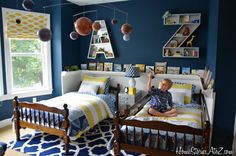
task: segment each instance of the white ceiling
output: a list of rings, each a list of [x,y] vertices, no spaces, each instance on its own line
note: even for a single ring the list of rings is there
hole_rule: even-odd
[[[80,6],[89,5],[97,4],[106,3],[118,2],[123,1],[129,1],[127,0],[66,0],[68,1],[76,4]]]

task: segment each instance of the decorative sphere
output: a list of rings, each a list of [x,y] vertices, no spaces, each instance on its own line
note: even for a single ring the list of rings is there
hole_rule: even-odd
[[[70,33],[70,37],[72,40],[76,40],[79,36],[77,32],[73,31]]]
[[[131,33],[133,28],[132,27],[130,24],[126,23],[124,24],[123,24],[121,28],[121,32],[125,35],[126,34],[130,34]]]
[[[35,4],[34,4],[33,0],[23,0],[22,5],[23,8],[28,11],[32,10]]]
[[[111,22],[114,26],[117,22],[117,19],[113,18],[111,21]]]
[[[98,22],[93,22],[92,27],[94,31],[98,31],[101,27],[100,23]]]
[[[16,23],[19,24],[21,23],[21,20],[20,19],[16,19]]]
[[[51,39],[52,35],[51,31],[47,28],[43,28],[39,30],[38,33],[39,39],[44,42],[45,41],[49,41]]]
[[[82,18],[78,18],[74,24],[74,25],[76,32],[82,36],[85,36],[89,34],[92,30],[92,22],[89,18],[85,17],[80,17]]]
[[[123,40],[125,41],[129,41],[130,39],[130,35],[129,34],[125,34],[124,36],[123,34]]]

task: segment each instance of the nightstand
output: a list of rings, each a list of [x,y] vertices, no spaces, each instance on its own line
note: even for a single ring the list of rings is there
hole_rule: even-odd
[[[132,106],[140,100],[143,99],[141,98],[147,94],[145,91],[138,91],[135,95],[131,95],[126,93],[119,93],[119,97],[118,104],[120,113],[123,114],[123,113],[125,109],[130,107]]]

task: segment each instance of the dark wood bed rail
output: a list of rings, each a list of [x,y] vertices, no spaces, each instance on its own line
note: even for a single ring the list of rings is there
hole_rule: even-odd
[[[15,97],[13,101],[14,113],[14,120],[16,136],[17,141],[21,140],[20,139],[20,129],[23,128],[28,128],[40,130],[44,132],[56,135],[62,137],[65,143],[65,151],[68,156],[69,152],[69,144],[70,140],[68,135],[67,134],[69,126],[69,122],[68,118],[69,114],[69,111],[67,107],[67,104],[64,104],[64,109],[60,109],[53,107],[49,107],[45,105],[35,103],[25,102],[19,102],[18,97]]]
[[[201,94],[196,95],[196,97],[200,97],[201,101],[200,102],[202,106],[202,125],[203,129],[199,129],[193,128],[186,126],[174,125],[167,123],[159,121],[145,121],[131,120],[127,120],[126,117],[130,115],[131,109],[135,109],[135,106],[130,107],[129,109],[125,110],[125,114],[124,117],[120,117],[119,112],[118,110],[115,114],[114,121],[115,126],[114,137],[115,137],[114,144],[114,152],[116,156],[118,156],[121,149],[135,152],[144,153],[150,155],[156,155],[157,153],[164,156],[169,156],[176,155],[176,153],[174,152],[166,151],[159,149],[160,138],[160,134],[159,131],[166,131],[165,141],[167,141],[168,136],[168,132],[174,132],[174,141],[175,151],[177,147],[176,148],[177,133],[184,133],[183,150],[187,149],[186,148],[186,134],[189,134],[193,136],[192,141],[192,147],[195,147],[196,136],[201,136],[203,137],[203,141],[202,148],[205,150],[209,150],[210,128],[209,114],[208,113],[205,99],[203,94],[199,93]],[[143,129],[149,129],[149,135],[148,139],[149,143],[149,147],[144,147],[142,140],[143,140]],[[152,130],[156,130],[158,131],[156,141],[157,145],[156,149],[151,147],[152,140],[151,135],[152,137],[151,128]],[[133,127],[132,135],[133,141],[130,143],[128,143],[128,130],[127,126]],[[121,138],[121,133],[119,128],[126,124],[126,128],[124,132],[124,137],[126,138]],[[141,128],[140,137],[140,138],[137,138],[136,129],[137,128]],[[138,110],[136,107],[137,113],[145,104],[141,103],[140,105],[139,103]],[[142,145],[136,146],[136,140],[139,139]],[[167,149],[167,143],[165,148]]]

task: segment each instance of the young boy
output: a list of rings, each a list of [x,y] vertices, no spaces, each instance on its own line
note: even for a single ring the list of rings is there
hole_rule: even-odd
[[[148,110],[148,113],[154,116],[167,117],[173,117],[177,116],[177,112],[175,108],[173,108],[172,97],[171,93],[167,91],[172,87],[172,81],[169,79],[165,79],[160,82],[159,88],[153,88],[151,87],[151,83],[153,75],[151,71],[148,75],[147,89],[149,93],[152,97],[150,102],[151,106]]]

